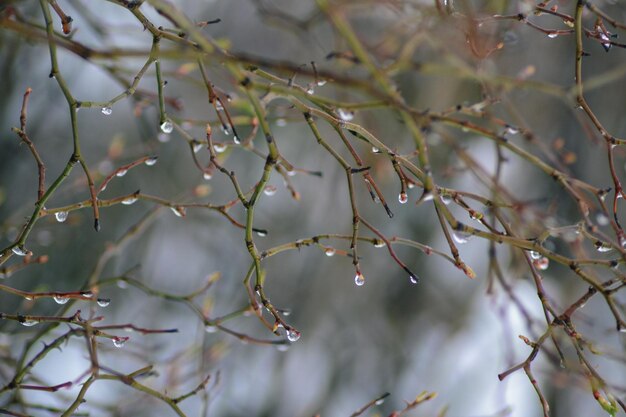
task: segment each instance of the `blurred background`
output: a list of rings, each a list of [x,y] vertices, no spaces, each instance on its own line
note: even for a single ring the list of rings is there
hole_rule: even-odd
[[[361,266],[367,284],[357,288],[347,240],[323,240],[338,251],[330,258],[317,245],[283,252],[265,260],[267,293],[275,306],[291,310],[287,322],[303,332],[299,341],[280,348],[243,342],[223,332],[206,332],[203,323],[184,305],[145,293],[124,283],[100,286],[100,295],[113,300],[106,309],[80,301],[69,308],[104,316],[104,324],[132,323],[145,328],[178,328],[177,335],[128,333],[130,340],[119,350],[108,339],[100,340],[100,362],[122,373],[153,363],[157,372],[142,382],[175,397],[193,389],[209,373],[209,416],[346,416],[384,393],[391,393],[384,403],[367,410],[365,415],[388,415],[425,390],[439,395],[407,415],[488,416],[541,416],[541,405],[523,370],[499,382],[497,375],[525,359],[531,350],[517,336],[537,336],[545,330],[545,321],[530,273],[516,250],[498,246],[497,256],[511,290],[532,320],[531,325],[489,273],[489,243],[477,238],[459,247],[463,259],[478,275],[473,281],[444,259],[406,246],[395,246],[398,255],[422,280],[414,286],[384,248],[360,245]],[[380,66],[391,65],[409,39],[418,43],[409,60],[415,65],[397,69],[392,76],[406,103],[417,109],[443,113],[458,106],[478,109],[532,134],[511,134],[511,141],[573,176],[600,188],[612,187],[604,146],[568,93],[574,85],[574,38],[564,20],[551,15],[533,16],[534,2],[483,1],[442,3],[410,1],[333,2],[348,18]],[[48,186],[72,156],[72,142],[67,104],[51,73],[47,43],[11,22],[36,29],[44,24],[39,2],[26,0],[0,5],[0,248],[13,243],[38,197],[35,160],[10,127],[18,127],[22,96],[31,87],[27,131],[47,166]],[[245,307],[249,301],[242,282],[251,264],[243,232],[214,211],[189,208],[184,218],[165,207],[152,214],[141,233],[114,253],[99,272],[100,280],[127,275],[158,291],[184,296],[205,284],[209,275],[219,271],[221,278],[195,301],[214,318]],[[155,166],[140,165],[110,182],[101,200],[140,191],[176,203],[224,203],[236,197],[228,178],[216,171],[208,181],[194,165],[189,143],[178,130],[167,136],[160,131],[154,67],[141,80],[137,96],[115,103],[109,116],[98,108],[83,108],[77,113],[82,152],[98,183],[117,168],[144,156],[159,155]],[[263,195],[255,211],[255,227],[268,229],[268,236],[254,238],[259,251],[326,233],[351,234],[352,214],[344,170],[316,141],[300,113],[284,98],[265,97],[266,115],[282,155],[298,169],[290,181],[302,197],[296,201],[275,172],[269,182],[278,188],[274,196]],[[318,71],[371,82],[363,67],[347,59],[327,59],[330,53],[349,50],[314,2],[273,0],[171,1],[195,21],[221,19],[201,31],[236,55],[306,66],[315,61]],[[40,220],[27,241],[27,248],[50,259],[6,277],[0,283],[28,291],[75,291],[88,281],[103,253],[157,206],[142,199],[132,204],[101,208],[102,232],[94,232],[91,209],[72,210],[64,223],[49,216]],[[112,2],[58,1],[74,20],[71,39],[99,51],[137,51],[139,56],[85,59],[59,47],[59,67],[78,101],[107,101],[124,90],[118,79],[130,82],[145,61],[153,39],[129,11]],[[570,256],[573,244],[590,257],[606,257],[574,233],[580,216],[569,194],[533,165],[507,152],[500,177],[503,188],[530,207],[520,215],[520,236],[533,237],[550,228],[566,228],[548,238],[549,248]],[[354,145],[383,191],[394,218],[369,197],[362,179],[355,181],[359,213],[388,237],[399,236],[449,252],[432,203],[414,204],[422,190],[409,189],[409,204],[398,203],[400,184],[389,161],[358,140]],[[469,155],[493,175],[499,152],[491,140],[447,126],[432,125],[426,132],[436,184],[488,196],[490,192],[460,155]],[[626,137],[623,119],[626,61],[622,48],[605,52],[599,43],[585,38],[585,76],[592,81],[585,97],[612,135]],[[192,137],[204,141],[204,124],[216,120],[196,65],[174,55],[162,61],[169,115]],[[579,375],[574,350],[565,352],[571,362],[562,364],[541,353],[532,368],[555,416],[603,414]],[[605,355],[592,356],[594,365],[624,399],[624,334],[614,333],[614,320],[601,297],[595,297],[574,317],[578,327]],[[96,416],[174,415],[167,406],[120,383],[96,382],[78,410]],[[54,385],[78,378],[90,365],[83,338],[75,338],[40,362],[33,372],[42,384]],[[400,153],[409,154],[416,147],[396,112],[385,109],[358,110],[353,119]],[[247,190],[260,178],[265,159],[232,144],[232,137],[214,128],[214,140],[231,144],[221,160]],[[552,264],[543,274],[545,289],[555,304],[567,308],[585,292],[588,286],[564,267]],[[220,60],[205,60],[215,88],[233,99],[226,106],[234,116],[248,116],[245,97]],[[3,358],[16,358],[41,325],[28,328],[6,319],[0,322],[0,347]],[[329,80],[323,86],[300,74],[294,82],[330,99],[352,102],[371,100],[360,89]],[[0,312],[57,315],[61,308],[50,299],[31,301],[0,291]],[[89,199],[83,172],[77,167],[48,203],[50,209]],[[66,409],[80,389],[79,384],[54,394],[22,390],[24,402]],[[228,328],[265,340],[278,340],[253,317],[242,316],[225,323]],[[525,13],[536,26],[563,31],[556,38],[514,19],[490,20],[486,16]],[[188,416],[201,415],[207,397],[196,395],[180,404]],[[626,7],[615,2],[594,2],[618,21],[626,21]],[[319,121],[322,134],[346,159],[350,156],[333,130]],[[155,25],[171,27],[171,23],[146,3],[140,9]],[[13,377],[12,361],[0,363],[0,386]],[[469,40],[465,15],[479,19],[477,39]],[[574,15],[574,1],[552,1],[560,13]],[[624,152],[616,149],[617,173],[624,177]],[[253,145],[265,155],[264,139],[259,132]],[[455,215],[470,224],[466,211],[450,206]],[[246,218],[239,205],[230,212],[241,223]],[[251,127],[242,122],[240,136],[250,135]],[[163,41],[162,50],[176,51],[174,43]],[[204,165],[209,160],[204,150],[196,155]],[[595,17],[585,14],[585,24],[591,28]],[[29,415],[50,415],[46,411],[31,409]],[[294,74],[266,69],[284,78]],[[600,227],[610,228],[593,213]],[[375,237],[362,226],[363,236]]]

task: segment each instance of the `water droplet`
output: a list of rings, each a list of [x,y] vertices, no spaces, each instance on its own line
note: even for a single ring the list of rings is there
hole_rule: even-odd
[[[256,232],[259,237],[266,237],[267,235],[268,234],[264,231],[259,230],[259,231]]]
[[[414,275],[409,275],[409,279],[411,284],[417,284],[419,281],[419,277],[418,277]]]
[[[440,197],[441,200],[444,205],[448,205],[452,202],[452,198],[450,195],[446,194],[441,194]]]
[[[209,172],[204,172],[203,174],[203,178],[208,181],[212,179],[212,174]]]
[[[506,129],[506,132],[512,135],[519,133],[521,131],[517,128],[509,125]]]
[[[290,169],[292,170],[287,170],[287,175],[290,177],[292,177],[296,175],[297,173],[298,172],[294,169]]]
[[[85,298],[93,298],[94,294],[92,291],[83,291],[85,292],[81,292],[80,295]]]
[[[327,84],[327,80],[318,80],[316,84],[321,87]]]
[[[194,153],[198,153],[201,149],[202,150],[204,145],[200,142],[195,142],[193,145],[193,151]]]
[[[539,252],[535,251],[530,251],[529,254],[532,260],[537,260],[541,258],[542,256]]]
[[[104,107],[103,106],[101,110],[102,114],[107,115],[107,116],[112,114],[112,108],[108,106]]]
[[[611,245],[610,244],[598,241],[597,241],[595,245],[598,252],[603,253],[605,253],[610,251],[613,249]]]
[[[213,145],[213,149],[214,149],[216,153],[223,153],[227,148],[226,144],[220,143],[214,143]]]
[[[173,130],[173,125],[169,120],[165,120],[160,126],[161,131],[166,134],[170,134]]]
[[[208,333],[215,333],[218,331],[218,327],[214,325],[208,324],[205,327],[205,331]]]
[[[340,118],[344,121],[348,121],[348,122],[354,119],[354,112],[349,110],[341,109],[341,108],[337,110],[337,112]]]
[[[535,261],[535,265],[539,270],[543,271],[548,269],[549,265],[549,259],[545,257],[541,257],[541,258]]]
[[[398,200],[400,204],[406,204],[408,201],[408,196],[405,192],[401,192],[398,197]]]
[[[125,176],[128,171],[127,169],[121,169],[115,173],[117,177],[121,177]]]
[[[265,195],[270,196],[271,196],[275,195],[277,191],[277,187],[273,185],[266,185],[263,191]]]
[[[306,91],[308,93],[306,94],[313,95],[315,92],[314,88],[313,86],[309,86]]]
[[[55,217],[57,221],[61,223],[66,221],[68,217],[68,212],[66,211],[60,211],[55,213]]]
[[[375,405],[381,405],[383,404],[385,400],[382,398],[380,399],[379,399],[375,401]]]
[[[380,240],[376,240],[374,243],[374,247],[377,248],[381,248],[386,246],[386,243],[384,241]]]
[[[34,297],[30,295],[26,295],[25,294],[24,299],[28,301],[32,301],[34,298]]]
[[[139,198],[133,197],[129,197],[124,199],[121,201],[121,204],[126,205],[131,205],[135,203],[138,199]]]
[[[157,163],[158,157],[156,156],[154,156],[149,158],[143,163],[148,166],[153,166]]]
[[[363,286],[365,283],[365,278],[362,273],[358,272],[355,276],[354,280],[356,285],[359,286]]]
[[[224,135],[229,135],[230,133],[229,129],[226,125],[222,125],[221,128],[222,131]]]
[[[374,146],[372,146],[372,153],[380,153],[380,149]]]
[[[217,111],[223,111],[224,109],[223,105],[220,100],[216,100],[215,107]]]
[[[186,213],[186,211],[184,207],[170,207],[170,208],[174,214],[178,217],[184,217]]]
[[[234,134],[233,139],[234,144],[238,144],[237,145],[241,144],[241,142],[240,138],[236,135],[235,136]]]
[[[546,36],[549,36],[547,37],[553,39],[558,37],[558,33],[553,32],[551,33],[550,33]]]
[[[336,249],[332,247],[327,247],[325,250],[325,255],[329,257],[331,257],[335,255],[336,251]]]
[[[295,342],[299,340],[301,336],[301,333],[298,331],[294,329],[289,329],[287,332],[287,339],[291,342]]]
[[[609,224],[609,218],[603,213],[598,213],[596,217],[596,220],[599,226],[605,226]]]
[[[109,306],[111,301],[110,299],[100,298],[98,300],[97,298],[97,303],[99,306],[104,308],[105,307]]]
[[[283,127],[287,125],[287,121],[283,118],[280,118],[276,119],[276,126],[279,127]]]
[[[21,324],[26,327],[31,327],[39,323],[38,321],[26,319],[27,320],[20,321],[20,325]]]
[[[61,305],[65,304],[69,301],[69,297],[64,295],[54,295],[53,298],[56,303]]]
[[[26,256],[29,252],[28,250],[21,246],[16,246],[12,248],[12,252],[16,255],[21,256]]]
[[[459,244],[463,244],[467,243],[471,238],[473,236],[469,233],[462,231],[456,230],[452,232],[452,236],[455,241]]]
[[[123,289],[129,288],[128,287],[128,283],[124,280],[118,280],[117,283],[118,288]]]
[[[117,348],[121,348],[125,345],[126,341],[130,338],[126,337],[115,337],[112,339],[113,345]]]

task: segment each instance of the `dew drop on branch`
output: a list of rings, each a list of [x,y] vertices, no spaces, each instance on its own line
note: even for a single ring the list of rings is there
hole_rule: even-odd
[[[120,169],[116,174],[117,177],[121,177],[125,176],[128,171],[127,169]]]
[[[534,262],[536,267],[540,270],[543,271],[547,270],[549,266],[549,259],[545,257],[541,257],[541,258],[537,260]]]
[[[156,156],[154,156],[149,158],[143,163],[148,166],[153,166],[157,163],[158,157]]]
[[[596,246],[596,250],[601,253],[605,253],[610,251],[612,250],[612,246],[609,244],[602,242],[598,241],[595,245]]]
[[[456,230],[452,232],[452,236],[455,242],[459,244],[464,244],[468,242],[471,239],[472,235],[468,233],[461,231]]]
[[[417,284],[419,281],[419,277],[418,277],[415,275],[409,275],[409,280],[411,284]]]
[[[337,112],[339,116],[343,121],[347,121],[348,122],[354,119],[354,112],[349,110],[343,109],[342,110],[341,108],[337,110]]]
[[[229,135],[230,133],[230,132],[227,126],[223,125],[222,124],[221,129],[224,135]]]
[[[126,205],[131,205],[135,203],[138,199],[135,197],[130,197],[123,199],[121,202],[121,204]]]
[[[385,400],[382,398],[380,399],[379,399],[375,401],[375,405],[381,405],[383,404]]]
[[[161,124],[160,127],[161,131],[166,134],[170,134],[173,130],[173,123],[168,120],[167,120]]]
[[[401,192],[398,197],[398,200],[400,204],[406,204],[408,201],[408,196],[405,192]]]
[[[559,36],[558,33],[554,32],[547,34],[548,38],[549,38],[553,39],[558,37]]]
[[[94,294],[92,291],[83,291],[85,292],[81,292],[80,295],[85,298],[93,298]]]
[[[204,145],[200,142],[195,142],[193,145],[193,152],[196,153],[197,153],[202,150],[203,146]]]
[[[377,248],[381,248],[386,246],[386,243],[384,241],[380,240],[376,240],[374,243],[374,247]]]
[[[218,331],[218,327],[214,325],[208,324],[205,327],[205,331],[208,333],[215,333]]]
[[[450,195],[446,194],[441,194],[440,197],[441,201],[444,205],[448,205],[452,202],[452,198]]]
[[[104,107],[103,106],[101,110],[102,114],[107,115],[107,116],[112,114],[112,108],[108,106]]]
[[[259,237],[266,237],[267,235],[267,233],[265,231],[259,230],[256,232]]]
[[[359,272],[358,272],[355,276],[354,280],[356,285],[359,286],[363,286],[365,283],[365,278],[363,274]]]
[[[325,255],[329,257],[331,257],[335,255],[336,251],[336,249],[332,247],[327,247],[325,250]]]
[[[184,207],[170,207],[170,208],[174,214],[178,217],[184,217],[186,213],[186,211]]]
[[[12,248],[12,252],[16,255],[21,256],[26,256],[29,252],[28,250],[23,247],[19,246],[16,246]]]
[[[319,80],[316,82],[317,86],[321,87],[327,84],[327,80]]]
[[[298,331],[294,329],[289,329],[287,332],[287,339],[291,342],[295,342],[299,340],[301,336],[301,333]]]
[[[66,304],[69,300],[69,298],[68,296],[60,295],[57,295],[53,296],[53,298],[56,303],[62,305]]]
[[[539,252],[535,251],[530,251],[529,254],[532,260],[537,260],[541,258],[542,256]]]
[[[97,303],[99,306],[104,308],[105,307],[109,306],[111,301],[110,299],[100,298],[98,300],[97,298]]]
[[[380,153],[380,149],[374,146],[372,146],[371,151],[372,149],[372,153]]]
[[[273,185],[266,185],[263,191],[265,195],[270,196],[271,196],[275,195],[277,191],[277,187]]]
[[[241,142],[240,138],[236,135],[234,135],[233,138],[233,142],[238,145],[242,143]]]
[[[314,88],[313,86],[309,86],[306,91],[308,93],[306,94],[313,95],[315,92]]]
[[[26,327],[31,327],[38,324],[39,322],[35,320],[22,320],[24,321],[20,321],[20,325],[21,324]]]
[[[60,211],[55,213],[55,218],[58,222],[62,223],[66,221],[68,217],[68,212],[66,211]]]
[[[212,174],[208,172],[204,172],[203,174],[203,178],[208,181],[212,179]]]
[[[128,339],[127,337],[116,337],[112,339],[113,345],[117,348],[122,348],[125,344]]]
[[[213,147],[216,153],[222,153],[226,150],[227,146],[225,144],[221,143],[215,143],[214,142]]]

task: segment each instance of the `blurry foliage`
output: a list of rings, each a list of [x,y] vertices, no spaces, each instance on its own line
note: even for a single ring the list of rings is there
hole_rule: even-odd
[[[569,416],[582,409],[616,414],[625,411],[625,248],[623,190],[626,126],[623,122],[624,46],[616,36],[626,28],[626,7],[602,1],[358,1],[276,2],[257,0],[222,5],[162,0],[131,1],[29,0],[0,4],[1,109],[0,200],[0,415],[207,415],[213,406],[223,415],[333,415],[351,402],[352,415],[446,415],[448,407],[489,398],[481,379],[491,366],[501,367],[500,380],[523,373],[535,393],[534,413]],[[502,333],[497,348],[478,329],[489,326],[477,305],[493,304]],[[410,401],[381,405],[391,388],[420,393]],[[493,415],[512,415],[517,411],[501,398]],[[268,345],[283,351],[294,345],[282,360],[268,353]],[[421,365],[433,379],[413,377]],[[474,357],[479,370],[465,370]]]

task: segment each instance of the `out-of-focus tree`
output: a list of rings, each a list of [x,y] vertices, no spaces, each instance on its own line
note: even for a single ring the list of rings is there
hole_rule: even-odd
[[[0,5],[1,135],[0,150],[0,415],[207,415],[213,410],[220,415],[446,415],[565,415],[625,412],[626,246],[623,200],[626,125],[622,121],[626,60],[617,34],[626,30],[626,7],[602,1],[465,1],[355,0],[202,2],[163,0],[25,0]],[[486,323],[484,308],[490,306],[492,325]]]

